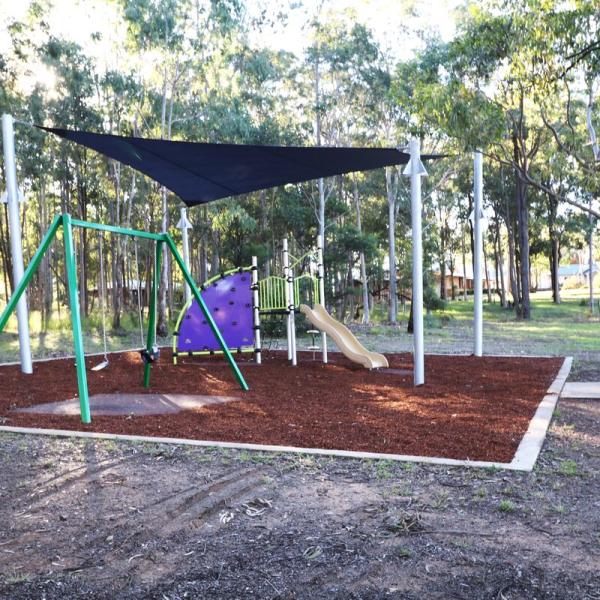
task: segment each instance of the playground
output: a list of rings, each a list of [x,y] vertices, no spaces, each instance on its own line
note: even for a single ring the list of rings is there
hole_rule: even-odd
[[[228,556],[209,532],[235,527],[244,519],[261,519],[256,531],[241,524],[246,542],[271,549],[268,532],[287,521],[286,500],[272,482],[285,480],[286,464],[333,465],[336,486],[328,487],[326,474],[316,475],[314,494],[330,499],[307,508],[296,496],[306,494],[302,472],[289,491],[296,514],[290,532],[277,531],[277,542],[284,540],[277,563],[292,556],[321,567],[313,597],[331,597],[325,560],[335,555],[336,570],[350,558],[356,570],[370,538],[379,548],[388,545],[396,560],[409,559],[414,551],[407,545],[390,544],[390,538],[419,535],[479,535],[480,526],[453,530],[430,513],[448,504],[451,495],[426,482],[440,474],[442,487],[461,490],[482,473],[454,480],[443,475],[450,466],[523,471],[537,478],[536,466],[573,358],[483,354],[483,276],[475,277],[472,305],[472,354],[425,354],[421,179],[426,173],[423,163],[440,157],[421,154],[418,139],[410,140],[410,154],[397,149],[259,147],[167,141],[44,128],[51,132],[133,166],[173,189],[188,206],[271,186],[314,179],[319,160],[325,165],[324,175],[402,164],[410,180],[412,231],[412,352],[402,353],[372,345],[336,317],[327,301],[323,235],[318,235],[312,248],[300,248],[285,237],[274,249],[273,270],[258,267],[258,258],[195,282],[183,231],[181,255],[172,235],[74,218],[66,212],[55,216],[24,270],[17,259],[14,277],[18,282],[0,317],[0,332],[17,314],[20,363],[0,366],[0,414],[2,434],[68,437],[70,445],[82,445],[84,453],[67,472],[50,474],[23,497],[18,486],[10,485],[11,507],[26,502],[18,516],[38,524],[21,536],[18,521],[0,547],[9,555],[16,580],[4,577],[12,598],[20,598],[23,556],[29,556],[33,580],[54,567],[60,570],[57,587],[73,577],[80,589],[71,596],[98,596],[96,582],[83,586],[79,573],[92,569],[112,581],[106,597],[148,596],[178,598],[178,566],[186,562],[185,589],[220,597],[238,597],[240,582],[230,579],[225,590],[219,584]],[[63,255],[74,356],[32,362],[25,294],[39,266],[57,249]],[[138,350],[108,352],[104,249],[111,235],[132,241],[140,344]],[[81,306],[83,279],[74,231],[96,234],[103,353],[87,353]],[[384,480],[433,462],[420,484],[423,491],[413,504],[413,490],[398,487],[341,492],[349,466],[337,467],[340,456],[358,461],[358,471],[377,458],[376,474]],[[183,279],[186,300],[176,320],[170,349],[160,346],[157,327],[162,266],[168,259]],[[158,474],[142,459],[143,477],[96,453],[96,447],[135,443],[134,454],[117,449],[123,460],[147,450],[157,462],[168,457],[175,472]],[[50,557],[37,549],[49,546],[42,536],[51,531],[74,540],[80,535],[84,510],[108,522],[93,524],[93,541]],[[244,596],[284,598],[298,579],[273,567],[259,570],[271,591],[265,595],[263,585],[244,579]],[[483,211],[482,152],[474,152],[474,272],[481,272]],[[211,462],[201,481],[189,482],[190,465],[177,466],[186,448],[199,453],[198,446],[209,447],[193,459]],[[45,527],[52,497],[78,487],[76,506],[52,502],[51,510],[65,526]],[[237,461],[274,465],[268,475],[251,466],[228,469],[228,458],[214,460],[214,454],[234,451]],[[266,341],[264,320],[278,320],[285,345],[280,351]],[[339,514],[360,511],[337,523],[338,533],[328,524],[325,542],[318,533],[323,511]],[[144,319],[138,241],[146,240],[147,315]],[[241,155],[254,167],[233,182],[219,179]],[[516,511],[512,485],[507,486],[496,510],[508,514]],[[563,476],[580,476],[578,463],[569,457],[557,467]],[[510,584],[491,583],[494,597],[501,597],[521,574],[510,570]],[[311,341],[306,351],[298,347],[298,324],[306,323]],[[221,563],[215,575],[205,566],[209,543]],[[470,492],[471,502],[495,489],[486,478],[485,486]],[[522,587],[526,598],[536,594],[534,571]],[[15,257],[20,246],[18,220],[11,221]],[[36,458],[46,443],[24,439]],[[391,571],[384,586],[391,594],[400,591]],[[575,586],[590,589],[585,564]],[[18,197],[14,189],[9,195],[9,209],[16,214]],[[12,138],[12,120],[4,115],[5,137]],[[259,551],[250,553],[256,564],[270,564]],[[124,489],[105,494],[96,490],[115,485]],[[458,492],[458,513],[468,500]],[[382,573],[378,573],[375,589],[382,591]],[[302,529],[301,554],[294,543]],[[235,540],[237,561],[245,553]],[[295,165],[282,174],[275,165]],[[295,457],[279,461],[276,452]],[[560,503],[555,510],[561,514],[569,510]],[[8,151],[8,172],[15,171]],[[244,565],[243,579],[254,569]],[[40,583],[46,595],[50,580]],[[431,571],[430,554],[423,568]],[[275,515],[275,501],[284,512]],[[302,530],[311,522],[315,532]],[[133,519],[128,511],[145,516]],[[498,525],[490,535],[501,535]]]
[[[426,385],[414,389],[411,378],[412,358],[407,354],[388,355],[390,369],[369,372],[335,352],[327,366],[312,358],[311,352],[299,352],[298,366],[290,367],[283,352],[273,352],[264,357],[262,365],[238,361],[251,390],[242,393],[229,373],[226,363],[219,356],[180,358],[175,367],[167,356],[153,367],[152,395],[132,375],[139,360],[136,353],[111,354],[109,369],[89,373],[88,380],[93,420],[85,431],[291,447],[324,449],[502,462],[510,462],[538,406],[564,362],[559,358],[483,357],[430,355],[425,362],[431,377]],[[5,426],[82,430],[76,400],[69,415],[60,410],[66,400],[77,397],[77,382],[72,359],[37,362],[33,377],[22,376],[16,366],[0,368],[0,415]],[[147,403],[138,415],[134,404],[128,404],[128,394],[138,394],[155,399],[156,412],[162,412],[165,403],[155,396],[172,394],[201,402],[197,407],[149,415]],[[102,414],[101,406],[94,408],[95,395],[113,394],[119,413]],[[17,412],[32,407],[36,412]],[[91,368],[95,358],[87,359]]]

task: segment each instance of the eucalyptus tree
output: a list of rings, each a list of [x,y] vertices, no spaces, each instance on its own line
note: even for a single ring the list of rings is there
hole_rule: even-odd
[[[51,36],[39,49],[40,58],[54,74],[56,80],[54,94],[47,102],[47,116],[56,124],[64,128],[97,130],[101,130],[101,116],[94,101],[97,74],[93,62],[80,46],[73,42],[56,38]],[[103,176],[97,167],[105,160],[81,146],[66,142],[60,142],[55,174],[59,180],[60,190],[60,201],[62,212],[74,212],[80,219],[87,220],[90,206],[102,197]],[[80,228],[78,232],[78,256],[80,299],[83,314],[87,316],[89,309],[88,284],[89,274],[87,269],[89,253],[87,228]]]
[[[372,124],[379,115],[375,115],[377,101],[383,90],[381,81],[390,81],[383,68],[382,57],[370,31],[364,26],[353,22],[349,15],[334,18],[329,15],[315,22],[313,44],[309,47],[306,59],[311,75],[307,80],[313,83],[315,106],[315,133],[318,145],[341,145],[372,144],[375,140],[372,134]],[[345,185],[340,180],[330,179],[327,185],[318,181],[318,200],[315,211],[320,235],[324,236],[327,229],[334,224],[326,224],[326,218],[332,216],[326,212],[327,200],[337,194],[337,202],[346,198],[353,204],[357,220],[360,221],[360,187],[350,182],[354,193],[347,196],[339,194]],[[362,287],[367,295],[366,267],[361,269]],[[352,253],[348,247],[349,261]]]
[[[144,84],[154,92],[159,102],[158,111],[152,111],[146,118],[152,130],[157,130],[161,139],[171,139],[178,124],[182,126],[190,120],[202,118],[202,114],[193,114],[189,109],[195,109],[194,96],[200,86],[204,86],[205,96],[217,90],[207,88],[215,85],[211,80],[211,73],[217,74],[217,82],[224,82],[223,71],[227,71],[228,45],[233,44],[232,35],[239,26],[242,5],[234,0],[219,3],[197,0],[121,0],[128,29],[130,46],[139,54],[141,72],[141,63],[151,61],[157,66]],[[169,260],[164,260],[161,274],[162,284],[160,288],[157,330],[160,335],[166,335],[168,329],[167,302],[172,309],[174,292],[172,279],[169,275]],[[165,231],[169,228],[170,217],[167,188],[162,187],[160,191],[161,199],[161,229]]]

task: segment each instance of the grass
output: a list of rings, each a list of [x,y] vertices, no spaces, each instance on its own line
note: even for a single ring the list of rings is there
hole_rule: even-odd
[[[55,312],[44,330],[42,324],[40,311],[30,311],[29,327],[32,353],[34,358],[46,358],[73,355],[73,344],[70,317],[66,306],[59,314]],[[138,316],[132,312],[127,312],[122,315],[121,328],[117,331],[112,330],[109,315],[107,315],[107,347],[109,352],[141,347],[141,343]],[[84,333],[84,348],[87,355],[103,352],[102,318],[99,310],[95,310],[89,317],[82,319],[82,329]],[[19,361],[19,349],[17,323],[14,313],[9,319],[6,329],[0,335],[0,362]],[[161,345],[171,345],[171,337],[159,339]],[[144,321],[144,336],[146,332],[147,325]]]
[[[504,354],[557,355],[561,356],[600,351],[600,320],[597,315],[591,317],[589,308],[580,302],[587,297],[585,289],[563,293],[562,303],[558,305],[553,304],[548,292],[532,293],[532,318],[526,321],[515,318],[514,311],[501,308],[497,301],[490,304],[484,301],[484,353]],[[472,352],[473,301],[470,297],[466,302],[459,300],[447,303],[444,309],[433,311],[425,316],[425,347],[427,352],[468,354]],[[368,329],[359,327],[358,335],[369,349],[383,352],[412,351],[412,336],[405,333],[408,314],[399,314],[400,324],[394,327],[378,322]],[[379,311],[375,315],[385,318]]]
[[[570,290],[563,293],[563,302],[559,305],[553,305],[548,292],[532,293],[532,319],[525,321],[516,319],[514,311],[501,308],[498,303],[484,303],[484,353],[513,354],[572,355],[589,352],[600,352],[600,321],[598,316],[590,317],[589,308],[580,302],[588,297],[586,290]],[[472,329],[473,305],[471,297],[468,301],[449,301],[444,309],[430,312],[425,317],[425,347],[427,352],[452,353],[472,353]],[[357,335],[369,349],[384,352],[412,352],[412,336],[406,333],[408,309],[399,312],[399,324],[393,327],[386,324],[387,314],[385,305],[379,305],[372,311],[373,323],[371,327],[357,327]],[[40,311],[32,311],[30,317],[32,351],[35,358],[40,358],[73,355],[69,314],[66,307],[51,318],[46,331],[42,331]],[[134,312],[123,314],[121,331],[108,331],[108,349],[114,351],[140,347],[139,323]],[[87,354],[101,353],[103,346],[100,312],[96,311],[83,321],[85,350]],[[0,336],[0,362],[17,361],[19,356],[16,318],[12,316],[5,331]],[[171,344],[171,336],[158,341],[166,346]],[[299,347],[310,342],[299,338]],[[302,334],[303,329],[299,324],[297,333]]]
[[[30,574],[13,570],[12,574],[5,577],[5,583],[8,585],[13,585],[27,582],[31,580],[31,576]]]
[[[568,476],[577,476],[581,474],[578,464],[574,460],[568,459],[563,461],[559,465],[558,471],[561,475]]]
[[[513,513],[515,512],[517,507],[516,507],[515,503],[509,500],[501,500],[498,505],[498,509],[500,512],[509,513]]]

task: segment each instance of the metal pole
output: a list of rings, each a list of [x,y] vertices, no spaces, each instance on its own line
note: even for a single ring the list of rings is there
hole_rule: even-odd
[[[424,334],[423,311],[423,269],[422,246],[422,210],[421,187],[421,176],[424,172],[420,158],[420,140],[412,138],[410,142],[410,167],[411,201],[412,251],[413,265],[412,269],[413,289],[412,295],[413,313],[413,335],[414,385],[421,385],[425,383],[424,368]]]
[[[187,208],[181,208],[180,213],[180,220],[177,226],[181,229],[183,253],[183,260],[186,267],[190,272],[189,242],[188,229],[192,227],[187,218]],[[185,299],[186,303],[190,302],[192,298],[192,294],[190,286],[185,282],[184,292],[185,290]]]
[[[294,271],[292,266],[288,266],[288,279],[286,283],[289,289],[290,302],[288,306],[289,310],[290,328],[291,355],[292,365],[296,367],[297,363],[296,336],[295,321],[295,309],[296,303],[294,285]]]
[[[325,294],[323,249],[324,245],[322,236],[318,234],[317,241],[317,274],[319,286],[319,297],[318,302],[325,307]],[[321,332],[322,356],[323,363],[328,363],[327,336],[325,332]]]
[[[156,315],[158,288],[160,284],[163,242],[158,240],[156,243],[155,254],[153,278],[150,299],[148,326],[146,341],[146,350],[151,353],[154,345],[156,344]],[[151,362],[144,363],[144,374],[143,383],[144,387],[150,387]]]
[[[20,214],[16,173],[14,141],[13,120],[12,115],[2,114],[2,127],[5,173],[6,178],[8,214],[11,254],[13,270],[13,284],[15,291],[23,277],[24,271],[20,222]],[[29,333],[28,312],[26,294],[22,294],[17,304],[16,310],[17,314],[21,369],[23,373],[29,374],[33,373]]]
[[[290,306],[291,302],[290,293],[288,282],[289,274],[289,263],[288,244],[288,240],[284,239],[282,243],[282,257],[283,267],[284,289],[285,305],[287,313],[286,320],[286,326],[287,348],[288,360],[292,360],[291,320],[290,314],[291,316]]]
[[[63,229],[65,258],[67,274],[69,299],[73,336],[74,349],[76,365],[81,418],[82,422],[87,424],[91,422],[86,371],[81,322],[77,277],[72,231],[70,214],[66,213],[62,217]]]
[[[252,282],[253,304],[253,322],[254,336],[255,358],[257,364],[261,364],[261,343],[260,320],[259,289],[258,275],[257,256],[252,256]]]
[[[474,202],[473,219],[474,241],[474,263],[473,267],[474,289],[474,341],[473,352],[475,356],[482,357],[483,335],[483,278],[482,271],[483,239],[483,233],[481,221],[483,205],[483,185],[482,164],[483,166],[482,154],[479,150],[474,153]]]

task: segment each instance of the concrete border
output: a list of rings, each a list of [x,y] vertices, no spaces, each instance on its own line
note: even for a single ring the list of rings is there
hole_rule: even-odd
[[[532,471],[536,462],[542,447],[557,403],[572,366],[573,357],[566,357],[560,370],[538,407],[534,416],[531,420],[527,431],[523,437],[511,462],[512,467],[519,470]]]
[[[228,442],[130,435],[69,430],[0,426],[0,432],[86,439],[110,440],[143,443],[184,445],[188,446],[221,448],[310,455],[330,456],[359,459],[378,459],[449,466],[464,467],[490,468],[521,471],[532,471],[541,449],[558,399],[571,368],[573,357],[566,357],[556,378],[548,389],[528,427],[511,462],[476,461],[434,457],[329,449]]]

